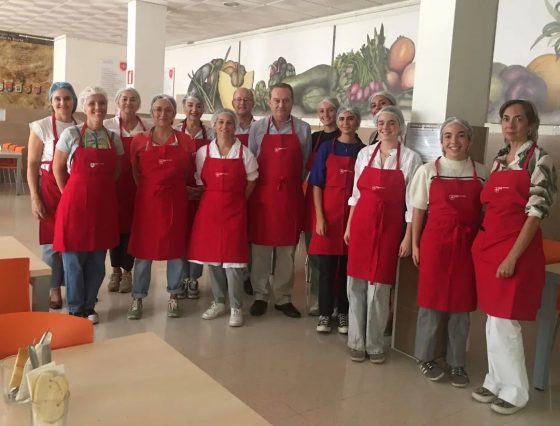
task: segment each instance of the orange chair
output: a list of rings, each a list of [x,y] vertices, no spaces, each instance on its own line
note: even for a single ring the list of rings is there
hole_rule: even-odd
[[[53,336],[51,346],[52,349],[81,345],[93,342],[93,324],[88,319],[58,313],[42,312],[17,312],[15,313],[0,314],[0,359],[8,356],[15,355],[20,347],[30,345],[33,341],[38,342],[40,338],[47,330],[51,331]]]
[[[30,262],[29,258],[14,258],[10,259],[0,259],[0,314],[15,312],[21,312],[30,311],[29,284],[29,268]]]

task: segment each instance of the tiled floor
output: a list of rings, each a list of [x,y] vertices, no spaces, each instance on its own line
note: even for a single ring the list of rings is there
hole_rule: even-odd
[[[98,310],[101,322],[95,328],[95,339],[100,340],[149,330],[155,332],[272,423],[279,425],[449,425],[458,426],[467,425],[560,426],[560,342],[555,345],[551,370],[551,386],[544,392],[532,390],[529,406],[514,416],[506,417],[492,413],[488,406],[474,402],[469,396],[474,386],[481,383],[486,366],[483,317],[479,313],[473,316],[472,333],[468,358],[472,385],[462,390],[451,387],[447,381],[432,383],[421,377],[414,360],[392,350],[386,364],[352,363],[346,354],[344,337],[337,334],[319,335],[315,332],[316,319],[309,317],[291,320],[271,308],[263,318],[255,319],[246,314],[246,325],[238,329],[227,327],[227,316],[207,322],[199,317],[211,301],[210,291],[203,279],[201,300],[179,302],[185,314],[181,319],[167,319],[166,314],[165,271],[163,263],[155,263],[151,292],[145,303],[144,318],[139,321],[126,320],[126,311],[130,302],[130,295],[108,293],[105,282],[99,294]],[[29,195],[15,197],[12,187],[0,185],[0,235],[13,235],[40,255],[37,239],[37,222],[31,217]],[[305,295],[302,270],[303,254],[298,250],[297,275],[294,301],[299,308],[305,308]],[[530,376],[532,371],[534,335],[534,324],[525,324],[526,348]],[[245,312],[252,302],[248,296],[245,300]],[[129,362],[142,363],[140,354]]]

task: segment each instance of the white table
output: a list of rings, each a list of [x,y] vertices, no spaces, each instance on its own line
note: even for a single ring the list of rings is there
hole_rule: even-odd
[[[0,236],[0,259],[26,257],[30,258],[30,279],[32,287],[32,293],[31,302],[33,311],[49,311],[49,296],[50,286],[51,268],[13,236]]]
[[[22,162],[23,154],[20,152],[16,152],[5,150],[0,150],[0,159],[16,159],[16,195],[21,195],[23,192],[23,179],[22,172],[23,166]]]
[[[155,425],[159,426],[170,425],[269,425],[266,420],[156,335],[150,332],[122,337],[53,351],[53,360],[65,366],[70,389],[68,425],[120,425]],[[3,400],[0,404],[0,425],[13,425],[24,426],[30,424],[29,404],[19,405],[7,405]]]

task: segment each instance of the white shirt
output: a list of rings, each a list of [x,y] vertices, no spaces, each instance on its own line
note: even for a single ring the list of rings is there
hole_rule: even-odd
[[[205,126],[193,137],[186,128],[184,133],[188,135],[193,139],[204,139],[204,135],[203,128],[206,133],[206,136],[209,141],[211,141],[215,139],[214,133],[213,129]],[[179,124],[174,127],[174,129],[179,131],[180,133],[182,130],[183,122],[182,120]]]
[[[228,153],[225,158],[221,157],[216,141],[214,140],[209,144],[210,158],[234,159],[239,157],[239,149],[243,148],[243,161],[244,163],[248,181],[253,181],[257,179],[258,175],[258,165],[256,159],[247,147],[243,146],[239,140],[236,141]],[[195,177],[198,185],[202,185],[203,183],[200,177],[205,160],[207,156],[207,147],[203,146],[197,150],[196,157],[196,169]],[[200,264],[207,264],[215,266],[221,266],[224,268],[243,268],[247,266],[247,263],[230,263],[204,262],[193,259],[189,259],[189,261]]]
[[[129,132],[124,127],[122,130],[122,137],[132,137],[138,134],[150,129],[149,123],[147,123],[145,119],[140,118],[141,122],[137,123],[134,129]],[[104,120],[103,124],[105,128],[116,133],[116,134],[121,135],[120,123],[120,119],[119,115],[109,119]],[[144,126],[143,128],[142,123]]]
[[[433,177],[437,175],[435,167],[435,160],[419,167],[412,180],[409,191],[411,196],[411,201],[412,207],[417,209],[426,210],[429,203],[429,192]],[[461,161],[451,160],[442,156],[439,160],[439,174],[441,178],[473,177],[472,159],[468,158]],[[475,162],[476,172],[480,182],[483,183],[488,179],[488,172],[482,164]]]
[[[34,133],[43,143],[43,149],[41,158],[41,162],[50,162],[53,160],[54,148],[53,144],[54,142],[54,136],[52,126],[52,116],[49,116],[42,119],[29,123],[30,131]],[[68,123],[56,120],[55,124],[58,135],[60,138],[61,133],[67,128],[75,125],[73,121]],[[41,164],[40,168],[49,171],[49,164]]]
[[[405,219],[407,223],[410,223],[412,218],[412,209],[409,191],[409,186],[416,171],[422,164],[420,156],[414,151],[401,144],[400,167],[403,173],[406,187],[405,191],[406,208]],[[360,192],[357,186],[358,179],[360,178],[362,172],[367,165],[377,145],[368,145],[360,151],[357,158],[355,166],[355,176],[352,194],[348,201],[349,206],[355,206],[360,198]],[[381,161],[381,153],[378,152],[371,166],[375,168],[391,169],[395,169],[396,165],[397,148],[391,150],[382,168]]]

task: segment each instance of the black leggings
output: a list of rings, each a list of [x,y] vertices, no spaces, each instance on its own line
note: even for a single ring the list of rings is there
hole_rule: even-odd
[[[119,245],[110,250],[110,254],[111,266],[115,268],[119,267],[123,269],[128,272],[132,270],[134,263],[134,257],[127,253],[130,234],[120,234],[120,238]]]
[[[348,315],[349,305],[347,294],[347,274],[346,270],[348,257],[335,255],[317,255],[319,267],[319,312],[321,316],[328,316],[332,315],[333,311],[335,296],[336,294],[337,305],[339,313]]]

